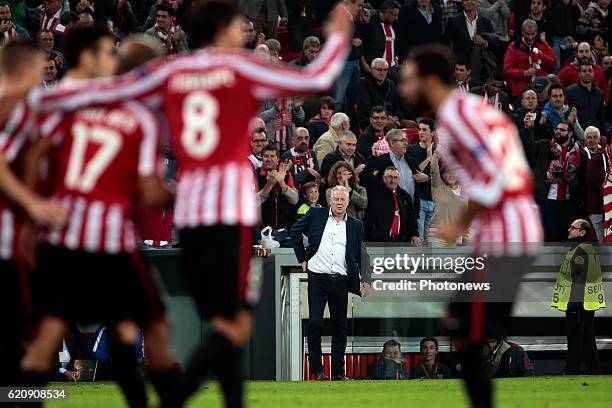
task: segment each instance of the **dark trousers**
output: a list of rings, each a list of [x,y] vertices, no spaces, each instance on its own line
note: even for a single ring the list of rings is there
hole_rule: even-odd
[[[329,306],[330,317],[333,325],[332,342],[332,355],[331,366],[332,376],[344,375],[344,356],[347,338],[347,302],[348,298],[347,279],[344,275],[334,277],[330,275],[313,273],[309,272],[308,277],[308,297],[309,307],[308,340],[309,360],[312,373],[323,372],[321,342],[321,332],[323,324],[323,316],[326,302]]]
[[[573,200],[554,200],[546,199],[541,202],[540,208],[542,217],[544,232],[544,236],[545,242],[566,242],[568,235],[568,229],[571,223],[576,219],[577,211],[577,203]]]
[[[578,374],[580,371],[581,361],[584,360],[588,374],[599,374],[600,368],[597,352],[594,330],[594,317],[595,311],[585,311],[582,303],[570,302],[566,311],[566,321],[567,341],[568,347],[565,370],[566,374]]]

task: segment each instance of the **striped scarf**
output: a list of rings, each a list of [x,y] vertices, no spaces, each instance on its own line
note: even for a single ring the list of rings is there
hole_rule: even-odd
[[[13,24],[12,24],[10,29],[4,32],[2,37],[1,40],[0,46],[2,46],[13,40],[17,40],[20,39],[18,34],[15,29],[15,25]]]
[[[289,147],[289,130],[293,123],[292,113],[289,107],[288,98],[281,98],[280,110],[276,112],[275,119],[275,129],[274,142],[278,146],[280,151],[286,151]]]
[[[612,169],[611,171],[612,162],[609,155],[612,154],[612,149],[608,144],[604,150],[604,160],[607,160],[607,172],[604,180],[603,191],[604,217],[604,242],[612,242]]]
[[[172,34],[176,33],[176,28],[174,22],[173,22],[168,32],[166,33],[159,27],[157,23],[155,24],[154,29],[157,35],[160,40],[166,47],[168,55],[176,53],[173,43],[172,38]]]

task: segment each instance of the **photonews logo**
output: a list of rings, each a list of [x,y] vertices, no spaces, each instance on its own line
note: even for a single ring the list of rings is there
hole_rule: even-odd
[[[402,271],[413,274],[419,271],[431,271],[435,270],[448,272],[452,271],[458,274],[462,274],[468,271],[483,270],[485,266],[486,255],[475,257],[468,256],[464,257],[460,256],[455,257],[447,256],[430,256],[423,254],[419,256],[414,256],[406,254],[395,254],[395,256],[381,256],[373,257],[372,262],[372,272],[375,274],[382,274],[387,271],[401,272]]]

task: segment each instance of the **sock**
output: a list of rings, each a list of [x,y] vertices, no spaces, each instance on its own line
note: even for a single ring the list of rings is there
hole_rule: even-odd
[[[112,345],[112,370],[113,378],[121,388],[131,408],[140,408],[147,407],[147,397],[144,382],[139,371],[135,345],[126,344],[115,342]]]
[[[168,368],[170,369],[155,371],[150,371],[149,376],[151,383],[155,389],[159,397],[162,407],[168,398],[170,393],[176,386],[180,377],[180,370],[177,368]]]
[[[218,365],[216,370],[214,371],[222,387],[223,392],[227,408],[243,408],[243,382],[241,364],[242,349],[231,347],[225,355],[226,357],[222,364]]]
[[[462,365],[461,369],[464,381],[466,387],[474,408],[488,408],[492,407],[492,384],[490,376],[490,370],[486,363],[485,359],[482,353],[482,345],[470,345],[467,350],[460,353],[461,357]]]

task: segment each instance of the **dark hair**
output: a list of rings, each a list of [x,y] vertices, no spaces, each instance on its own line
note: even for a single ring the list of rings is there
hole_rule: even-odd
[[[579,71],[581,70],[582,66],[588,66],[593,67],[593,63],[590,61],[579,61]]]
[[[401,6],[397,1],[393,0],[386,0],[381,4],[380,8],[380,12],[385,12],[389,10],[398,9],[402,8],[401,7]]]
[[[335,111],[336,105],[336,103],[334,99],[330,96],[324,96],[319,99],[319,104],[318,106],[319,110],[324,106],[326,106]]]
[[[273,143],[271,143],[263,147],[261,154],[263,155],[266,151],[273,151],[275,152],[277,157],[279,156],[279,150],[277,145]]]
[[[301,190],[302,196],[304,196],[305,197],[308,190],[312,188],[316,188],[318,191],[318,185],[316,182],[312,181],[305,183],[301,186]]]
[[[0,7],[9,7],[10,10],[10,5],[5,1],[0,1]]]
[[[581,229],[585,232],[584,236],[586,237],[589,237],[591,232],[591,224],[586,220],[582,220]]]
[[[565,95],[565,87],[559,83],[553,83],[548,87],[549,97],[550,95],[552,90],[556,89],[560,89]]]
[[[29,40],[12,40],[5,44],[0,50],[0,75],[12,75],[16,74],[19,68],[25,65],[30,65],[37,55],[42,55],[42,51],[36,42]]]
[[[408,56],[408,61],[415,63],[418,77],[435,76],[444,84],[450,86],[455,86],[454,69],[456,63],[456,59],[452,51],[446,46],[438,44],[428,44],[415,47]]]
[[[465,69],[471,70],[471,62],[467,60],[462,59],[458,59],[455,64],[455,66],[464,66],[467,68]]]
[[[257,127],[256,129],[255,127],[252,133],[254,134],[257,133],[263,133],[267,136],[266,128],[264,127]]]
[[[370,116],[372,116],[376,113],[383,113],[387,114],[386,108],[384,106],[380,105],[375,105],[377,106],[372,107],[370,111]]]
[[[393,339],[389,339],[391,340],[387,340],[383,345],[383,354],[387,347],[398,347],[401,353],[401,344],[397,341]]]
[[[164,3],[160,3],[162,4],[157,5],[157,9],[156,12],[163,11],[168,13],[170,17],[171,16],[176,16],[176,10],[168,4]]]
[[[424,118],[420,120],[419,120],[418,124],[422,124],[427,125],[432,133],[435,129],[435,122],[430,118]]]
[[[348,180],[349,186],[353,189],[359,185],[359,180],[356,172],[351,164],[343,160],[340,160],[331,167],[327,176],[327,182],[328,188],[332,188],[338,185],[337,176],[337,172],[339,168],[343,167],[348,169],[352,174],[351,178]]]
[[[79,15],[76,13],[72,11],[67,11],[63,12],[60,18],[60,24],[64,26],[65,26],[73,22],[78,22],[79,20]]]
[[[502,72],[497,70],[495,71],[494,71],[490,74],[489,79],[497,81],[505,82],[503,81],[505,80]]]
[[[220,31],[230,25],[234,19],[240,16],[236,5],[232,1],[226,0],[209,0],[207,1],[199,2],[194,6],[192,6],[187,25],[185,30],[191,33],[191,44],[196,47],[204,47],[212,43]]]
[[[425,342],[430,341],[434,343],[437,351],[439,348],[438,341],[435,337],[429,336],[422,338],[421,340],[419,349],[421,350]]]
[[[70,31],[66,37],[66,41],[64,53],[67,67],[69,68],[73,68],[79,65],[81,54],[86,50],[97,52],[100,44],[99,43],[102,38],[114,39],[110,33],[105,27],[99,26],[94,26],[92,27],[80,27]]]

